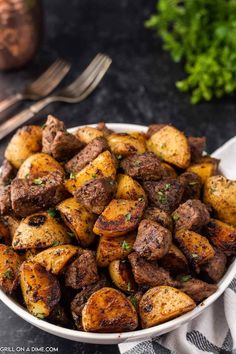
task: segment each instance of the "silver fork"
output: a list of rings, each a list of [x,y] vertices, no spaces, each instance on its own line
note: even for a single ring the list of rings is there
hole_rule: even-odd
[[[103,54],[98,54],[92,61],[86,69],[71,84],[60,91],[56,94],[52,96],[47,97],[37,102],[27,109],[9,119],[5,122],[0,125],[0,140],[6,136],[21,125],[26,122],[36,114],[48,105],[53,102],[79,103],[87,97],[98,85],[107,71],[112,62],[111,58]]]
[[[42,98],[46,96],[50,93],[55,89],[70,70],[70,66],[67,62],[62,59],[57,59],[40,77],[30,84],[25,87],[22,92],[19,92],[1,101],[0,102],[0,113],[9,108],[18,102],[25,100],[37,100]]]

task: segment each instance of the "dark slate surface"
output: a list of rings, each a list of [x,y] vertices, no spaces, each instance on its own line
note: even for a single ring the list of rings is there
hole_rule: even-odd
[[[62,56],[73,63],[73,69],[68,77],[68,81],[81,71],[97,52],[102,51],[108,53],[113,59],[112,66],[99,88],[89,99],[78,105],[53,104],[38,115],[34,122],[42,124],[46,116],[50,112],[65,120],[68,127],[74,126],[83,123],[93,123],[100,119],[109,122],[129,122],[143,124],[149,124],[155,122],[171,122],[189,134],[201,135],[206,134],[208,141],[208,152],[212,151],[228,139],[236,134],[235,115],[236,101],[235,97],[209,103],[202,103],[196,106],[190,106],[188,95],[179,93],[175,88],[175,81],[184,77],[183,66],[172,63],[167,53],[161,51],[161,44],[152,33],[144,29],[143,22],[154,9],[155,0],[137,0],[133,1],[125,0],[114,1],[106,0],[67,0],[45,1],[46,22],[45,40],[39,55],[33,63],[25,69],[15,73],[0,74],[0,98],[17,91],[44,69],[50,62],[58,56]],[[54,346],[59,348],[59,353],[118,353],[117,346],[95,346],[71,342],[49,335],[29,325],[15,315],[2,304],[0,304],[0,346]],[[5,147],[7,139],[0,144],[1,156]]]

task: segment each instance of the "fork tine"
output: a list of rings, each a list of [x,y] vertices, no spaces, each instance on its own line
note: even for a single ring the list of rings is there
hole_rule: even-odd
[[[59,84],[63,77],[67,74],[70,69],[70,65],[64,61],[63,60],[59,60],[53,64],[45,73],[32,84],[28,87],[28,90],[30,90],[46,95],[54,88]]]
[[[103,62],[102,69],[98,71],[96,75],[91,83],[85,87],[84,91],[83,91],[77,96],[76,101],[77,102],[79,102],[85,99],[89,95],[90,95],[92,91],[96,88],[101,81],[105,74],[109,68],[112,62],[111,58],[107,57],[106,56],[106,60]]]
[[[83,75],[82,79],[81,76],[81,75],[68,87],[67,86],[66,93],[68,95],[75,96],[79,96],[94,80],[99,73],[103,68],[103,67],[107,61],[107,60],[110,61],[112,60],[108,57],[104,55],[101,58],[100,62],[96,65],[92,71],[90,71],[89,75]]]
[[[74,89],[75,88],[83,83],[100,64],[104,59],[105,55],[104,55],[100,53],[95,56],[95,57],[92,61],[82,73],[82,74],[79,75],[76,80],[69,85],[66,89],[69,91],[73,91]]]
[[[47,77],[52,75],[51,74],[62,64],[60,63],[64,63],[66,62],[62,59],[58,59],[52,64],[51,64],[49,68],[44,72],[34,81],[28,86],[32,86],[37,87],[37,85],[41,84],[42,80],[44,82]]]

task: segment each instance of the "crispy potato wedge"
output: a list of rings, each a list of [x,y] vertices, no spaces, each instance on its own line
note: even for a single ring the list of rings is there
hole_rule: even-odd
[[[206,204],[210,204],[217,213],[218,218],[224,222],[234,225],[236,228],[236,197],[235,199],[236,191],[236,181],[232,181],[222,176],[213,176],[208,178],[205,184],[204,189],[204,195],[203,199]]]
[[[119,174],[117,177],[117,186],[116,199],[138,200],[139,200],[147,202],[147,197],[144,190],[140,184],[131,177],[127,175],[123,174]]]
[[[175,237],[181,249],[191,264],[195,267],[196,271],[199,271],[198,267],[213,258],[215,254],[214,248],[212,247],[207,238],[195,232],[187,230],[180,230],[176,232]]]
[[[132,251],[133,249],[133,245],[136,238],[136,234],[135,232],[131,232],[131,233],[121,236],[109,238],[102,236],[100,237],[98,246],[96,254],[97,264],[101,267],[105,267],[109,265],[109,263],[113,261],[113,260],[122,259],[126,258]]]
[[[123,260],[113,260],[109,265],[109,273],[111,278],[113,282],[118,288],[127,293],[133,293],[137,289],[136,285],[131,268],[128,262]]]
[[[187,259],[183,253],[176,245],[172,244],[167,254],[159,260],[159,264],[164,268],[170,271],[171,273],[176,274],[183,273],[181,274],[188,273],[189,270],[188,263]]]
[[[18,227],[20,223],[20,222],[21,221],[16,218],[10,215],[5,215],[4,218],[5,222],[6,221],[9,231],[11,240],[13,239],[15,232]]]
[[[114,179],[115,179],[116,175],[116,161],[108,150],[102,153],[95,159],[83,169],[73,178],[68,179],[65,183],[65,185],[68,191],[73,194],[73,192],[88,181],[95,178],[104,177],[110,177]]]
[[[141,201],[137,201],[121,199],[113,199],[98,218],[95,224],[93,229],[94,233],[101,236],[112,237],[123,235],[128,232],[134,230],[137,226],[142,216],[145,205],[145,202]]]
[[[216,174],[218,169],[219,160],[212,158],[209,156],[203,156],[198,162],[194,164],[191,164],[187,169],[187,171],[196,173],[201,179],[202,183],[204,184],[207,180],[210,177]]]
[[[33,260],[33,258],[41,251],[38,249],[29,249],[27,250],[26,250],[24,255],[24,259],[27,261]]]
[[[0,221],[0,242],[1,242],[7,245],[11,245],[11,238],[9,229],[6,224],[6,223],[1,220]]]
[[[56,219],[52,217],[46,212],[32,214],[21,221],[19,226],[16,230],[13,239],[12,245],[14,249],[19,250],[26,249],[30,249],[45,248],[58,245],[68,244],[71,242],[71,238],[68,234],[66,229]]]
[[[113,133],[107,137],[108,143],[109,146],[112,152],[117,156],[127,156],[134,153],[138,153],[143,154],[146,150],[146,141],[142,134],[143,133],[132,132],[134,133]]]
[[[221,221],[215,219],[211,219],[209,223],[204,227],[204,231],[211,243],[219,249],[223,251],[222,252],[228,256],[232,255],[236,255],[236,229],[232,226],[229,225]]]
[[[147,143],[148,150],[153,152],[160,158],[167,162],[172,164],[180,168],[187,168],[190,163],[190,149],[188,141],[185,135],[179,130],[172,126],[166,125],[161,129],[151,136]]]
[[[59,283],[55,276],[50,273],[46,271],[46,269],[39,264],[31,261],[27,261],[22,264],[20,272],[20,281],[23,297],[28,310],[32,314],[37,317],[41,319],[48,317],[50,313],[59,301],[61,295]]]
[[[2,244],[0,244],[0,286],[3,290],[4,292],[8,293],[12,293],[13,290],[17,287],[19,278],[19,269],[22,262],[22,258],[10,247]]]
[[[42,128],[39,126],[29,125],[31,126],[26,126],[18,130],[14,135],[10,141],[5,151],[5,157],[15,168],[19,169],[23,162],[30,156],[40,151],[42,146]]]
[[[119,291],[112,288],[104,287],[91,295],[83,309],[82,314],[82,323],[84,331],[93,332],[100,332],[107,333],[118,332],[131,331],[136,329],[138,325],[138,319],[136,311],[134,307],[131,303],[126,296]]]
[[[35,262],[41,264],[47,271],[57,275],[57,274],[61,273],[64,268],[72,257],[73,257],[78,253],[79,249],[78,247],[71,245],[62,245],[58,246],[52,247],[43,251],[39,253],[33,258],[33,262]]]
[[[65,223],[70,229],[77,239],[79,243],[84,247],[86,247],[92,244],[94,240],[95,236],[93,232],[93,227],[96,219],[96,215],[90,212],[78,202],[73,198],[68,198],[59,204],[57,207]]]
[[[59,171],[64,174],[64,171],[62,167],[59,162],[57,162],[54,158],[47,154],[43,153],[39,153],[32,155],[27,159],[24,162],[21,166],[18,172],[17,177],[22,179],[26,178],[30,178],[34,179],[45,176],[50,172]]]
[[[76,136],[82,143],[87,145],[89,143],[96,138],[105,136],[104,135],[103,132],[93,127],[86,126],[78,129],[75,134]]]
[[[139,308],[142,328],[148,328],[170,320],[190,311],[196,307],[195,302],[187,295],[183,292],[175,288],[168,286],[159,286],[151,289],[146,292],[143,296],[139,304]]]

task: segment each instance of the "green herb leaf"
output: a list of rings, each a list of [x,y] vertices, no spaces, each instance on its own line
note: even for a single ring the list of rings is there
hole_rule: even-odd
[[[136,299],[135,295],[131,295],[130,298],[129,298],[134,307],[137,308],[138,302],[137,297]]]
[[[42,314],[38,313],[36,316],[37,318],[42,320],[46,317]]]
[[[92,178],[95,179],[97,178],[97,175],[96,174],[92,174]]]
[[[123,156],[121,155],[116,155],[116,159],[119,160],[121,160]]]
[[[76,173],[72,172],[71,171],[69,179],[70,178],[71,179],[75,179],[76,177]]]
[[[138,201],[143,202],[145,201],[144,197],[140,197],[139,199],[138,197]]]
[[[193,277],[190,275],[184,275],[186,276],[182,276],[181,280],[184,282],[190,281],[189,280]]]
[[[192,258],[198,258],[200,256],[198,254],[194,253],[191,254]]]
[[[38,185],[44,185],[44,181],[43,183],[42,179],[38,178],[33,180],[33,184]]]
[[[128,282],[127,287],[127,291],[131,291],[131,284],[132,283]]]
[[[174,221],[178,221],[179,219],[179,215],[175,213],[176,214],[172,214],[172,218]]]
[[[14,278],[14,274],[12,270],[11,269],[7,269],[4,273],[4,278],[8,279],[9,280],[13,280]]]
[[[130,249],[130,245],[124,240],[121,246],[124,251],[129,251]]]
[[[192,186],[198,184],[198,182],[196,182],[192,181],[194,182],[189,182],[189,185]]]
[[[55,217],[57,212],[56,209],[52,208],[49,208],[47,211],[47,212],[53,219]]]
[[[59,241],[55,241],[53,242],[52,242],[51,246],[54,247],[58,246],[59,244],[60,246],[60,242]]]
[[[67,232],[68,236],[70,236],[72,238],[76,237],[75,236],[73,232]]]
[[[127,213],[125,216],[126,220],[129,221],[130,221],[132,216],[131,213]]]
[[[160,204],[165,204],[167,201],[167,197],[165,193],[166,192],[162,190],[157,192],[158,196],[158,200],[162,203]]]

